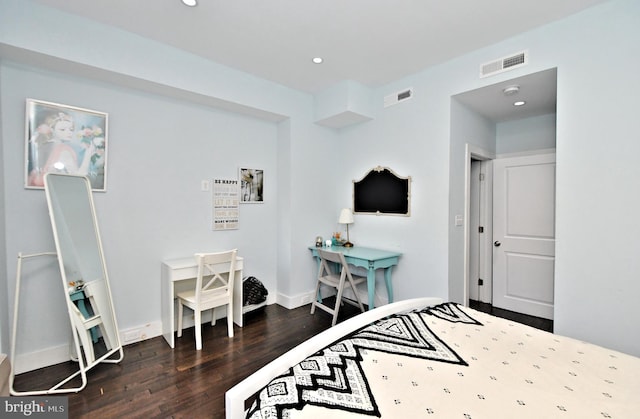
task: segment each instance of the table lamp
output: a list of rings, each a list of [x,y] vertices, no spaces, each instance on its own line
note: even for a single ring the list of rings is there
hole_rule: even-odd
[[[354,219],[352,211],[348,208],[345,208],[341,210],[339,217],[338,223],[341,224],[346,224],[347,232],[347,242],[342,245],[345,247],[353,247],[353,242],[352,244],[349,240],[349,224],[350,224],[354,223]]]

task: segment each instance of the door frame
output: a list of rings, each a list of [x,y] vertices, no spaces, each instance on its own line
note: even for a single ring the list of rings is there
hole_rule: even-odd
[[[471,194],[471,160],[491,160],[495,159],[495,153],[491,152],[473,144],[465,143],[465,184],[464,213],[463,217],[464,223],[464,264],[463,271],[464,275],[463,300],[465,306],[469,306],[469,290],[470,246],[470,216]],[[484,241],[490,244],[492,240],[492,229],[484,236]],[[485,217],[492,215],[485,212]],[[490,183],[492,184],[492,170]]]

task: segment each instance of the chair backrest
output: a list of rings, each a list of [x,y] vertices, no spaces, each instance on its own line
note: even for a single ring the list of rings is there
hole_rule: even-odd
[[[197,253],[195,256],[198,266],[198,271],[196,285],[196,300],[201,301],[213,296],[231,296],[233,293],[237,249],[227,251],[214,253]]]
[[[348,274],[350,273],[345,259],[343,254],[339,252],[328,251],[321,249],[317,249],[318,254],[320,258],[320,268],[318,272],[318,277],[320,277],[331,274],[331,270],[327,262],[332,262],[341,265],[341,271]]]

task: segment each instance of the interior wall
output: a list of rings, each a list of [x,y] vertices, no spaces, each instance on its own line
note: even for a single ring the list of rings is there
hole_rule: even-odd
[[[373,121],[340,131],[340,153],[343,157],[342,178],[335,192],[347,200],[351,197],[351,182],[376,165],[388,166],[400,174],[412,176],[412,212],[409,218],[381,216],[357,215],[350,230],[353,243],[400,250],[403,254],[393,275],[396,298],[448,295],[449,300],[462,302],[464,287],[464,230],[454,225],[456,215],[464,214],[464,145],[470,143],[495,152],[496,128],[489,122],[462,115],[464,108],[451,99],[457,94],[540,71],[558,68],[557,151],[558,172],[556,298],[555,327],[560,333],[634,354],[640,354],[640,348],[631,325],[618,319],[640,317],[633,296],[640,292],[640,284],[630,279],[639,271],[633,259],[640,251],[639,243],[632,243],[637,225],[628,225],[640,208],[637,194],[629,194],[633,182],[638,182],[638,166],[630,161],[638,154],[639,143],[630,138],[638,130],[638,119],[631,115],[633,94],[620,97],[610,87],[613,80],[637,91],[640,87],[635,81],[640,57],[624,53],[640,35],[640,10],[636,1],[613,1],[463,56],[375,89]],[[527,66],[482,79],[478,75],[479,64],[526,49],[532,58]],[[412,86],[414,93],[413,99],[388,108],[382,106],[384,96]],[[624,236],[623,245],[602,254],[602,243],[618,243],[624,223],[632,233]],[[552,123],[532,120],[527,122],[539,124],[549,142]],[[599,311],[598,322],[584,321],[593,317],[593,307],[608,307]],[[596,167],[611,167],[588,182]],[[618,57],[615,69],[607,70],[614,57]],[[598,224],[596,237],[589,225]],[[612,215],[614,229],[609,231]],[[503,134],[511,127],[502,126]]]
[[[467,156],[467,145],[491,155],[495,155],[496,145],[496,124],[488,119],[471,110],[457,101],[454,96],[451,100],[450,166],[449,171],[450,186],[449,205],[455,211],[450,211],[448,223],[449,241],[449,251],[448,255],[449,267],[449,278],[458,278],[462,280],[449,280],[449,299],[466,305],[465,290],[465,238],[464,234],[465,222],[465,212],[469,209],[465,207],[466,185],[466,174],[467,166],[471,163],[467,160],[472,156]],[[461,217],[462,223],[458,226],[455,221],[456,217]]]
[[[82,38],[76,33],[93,34],[96,26],[55,13],[25,10],[24,2],[6,1],[13,6],[0,15],[0,41],[30,51],[127,76],[126,83],[155,83],[199,99],[221,98],[280,117],[275,125],[257,125],[277,139],[278,204],[282,204],[283,214],[266,219],[277,224],[276,234],[268,238],[277,258],[278,287],[292,299],[312,289],[314,264],[306,248],[317,234],[327,235],[336,229],[337,211],[351,201],[351,182],[376,165],[388,166],[401,175],[412,175],[412,217],[358,216],[350,231],[353,243],[399,250],[404,253],[393,275],[397,299],[432,295],[460,301],[463,281],[462,230],[453,227],[455,215],[463,212],[464,172],[457,169],[465,160],[460,154],[474,126],[457,126],[451,98],[457,94],[497,82],[551,68],[558,68],[557,158],[558,162],[558,236],[556,278],[556,331],[640,356],[633,323],[619,320],[640,317],[640,308],[633,299],[640,291],[637,281],[640,225],[631,221],[640,210],[640,197],[633,193],[640,177],[640,168],[635,161],[640,145],[633,134],[640,131],[633,101],[640,93],[636,78],[640,70],[640,57],[629,53],[640,36],[640,4],[633,0],[616,0],[482,49],[373,90],[373,121],[334,132],[313,125],[312,98],[161,46],[100,27],[90,45],[48,41],[35,36],[40,14],[52,21],[64,21],[65,34],[57,34],[61,40]],[[161,208],[162,218],[149,211],[154,226],[115,221],[107,254],[121,243],[117,234],[140,240],[152,233],[161,234],[166,249],[153,258],[153,271],[138,272],[138,262],[130,259],[123,266],[155,279],[159,277],[159,259],[171,253],[172,244],[192,244],[181,232],[198,221],[187,220],[176,228],[168,225],[178,220],[192,184],[197,190],[204,171],[211,169],[210,161],[190,161],[183,173],[166,165],[174,153],[194,149],[178,141],[185,136],[172,129],[170,149],[159,147],[166,161],[150,161],[152,181],[142,181],[128,174],[116,184],[127,212],[118,214],[125,217],[139,209],[125,202],[139,193],[154,197],[165,192],[153,182],[167,183],[179,205],[175,214]],[[50,227],[33,215],[36,192],[22,196],[21,179],[15,177],[21,162],[10,161],[22,146],[23,115],[12,104],[25,99],[8,99],[2,84],[3,116],[14,123],[10,130],[3,126],[5,176],[5,204],[6,219],[30,220],[29,231],[39,237]],[[187,102],[155,98],[153,106],[189,122],[199,122],[214,118],[225,132],[216,112]],[[478,79],[479,64],[528,48],[531,60],[527,66],[485,79]],[[64,90],[59,93],[66,102],[108,111],[122,105],[120,100],[112,106],[89,106],[95,98]],[[137,124],[136,137],[148,138],[146,127],[172,120],[145,115],[139,122],[129,115],[127,127]],[[415,97],[388,109],[382,106],[384,96],[413,86]],[[11,255],[25,243],[27,235],[18,237],[17,228],[7,221],[7,255]],[[132,167],[140,160],[132,155],[114,151],[124,143],[113,142],[112,152]],[[138,105],[148,105],[139,92],[128,91],[124,98]],[[205,196],[198,191],[191,211],[204,207]],[[130,324],[149,308],[132,309]],[[610,88],[612,83],[627,88],[625,96]],[[131,54],[123,59],[121,45],[127,45]],[[212,146],[201,139],[197,152]],[[108,97],[120,88],[100,89]],[[137,188],[131,190],[125,185],[132,177]],[[254,217],[259,210],[257,204],[247,211]],[[100,208],[113,190],[109,191],[97,204]],[[159,287],[141,290],[156,293],[159,301]],[[247,120],[249,131],[256,128],[255,121]],[[147,148],[134,141],[133,151]],[[254,223],[253,227],[262,233],[263,223]],[[242,126],[237,114],[228,118]],[[281,153],[286,169],[279,168]],[[616,243],[606,250],[602,243]],[[14,199],[29,198],[17,205]],[[100,51],[90,47],[105,45]],[[185,186],[176,188],[179,179]],[[40,90],[33,95],[42,99]],[[273,243],[274,236],[283,243]]]
[[[580,20],[571,20],[567,30],[571,33],[558,51],[563,60],[558,69],[557,149],[557,222],[555,308],[554,330],[560,334],[566,334],[640,356],[640,346],[635,319],[640,319],[640,306],[637,302],[640,286],[638,279],[640,270],[640,223],[634,221],[640,211],[640,194],[635,193],[640,182],[640,165],[636,162],[640,151],[640,120],[637,116],[636,98],[640,96],[640,84],[636,81],[640,70],[640,55],[627,53],[636,48],[640,33],[640,2],[634,1],[609,2],[594,10],[583,13]],[[626,86],[623,95],[611,86]],[[550,39],[555,39],[557,34],[549,33]]]
[[[533,150],[552,149],[556,148],[556,113],[504,122],[496,124],[496,154],[506,154],[524,152]]]
[[[557,227],[554,328],[556,332],[634,354],[640,355],[640,341],[632,337],[636,333],[620,318],[639,318],[640,310],[632,296],[640,291],[640,286],[636,280],[639,262],[632,262],[640,249],[636,239],[639,225],[627,223],[640,208],[640,197],[627,193],[640,178],[638,166],[632,162],[640,146],[629,134],[639,130],[638,119],[631,115],[633,107],[630,98],[635,97],[640,87],[634,80],[640,64],[640,57],[624,53],[640,35],[640,4],[630,1],[613,1],[593,8],[563,20],[505,41],[486,50],[480,50],[456,60],[477,68],[477,64],[527,48],[533,57],[526,69],[527,74],[553,67],[558,69],[557,143]],[[452,175],[450,182],[451,194],[449,223],[464,209],[457,205],[456,191],[460,191],[463,180]],[[524,72],[518,69],[459,88],[455,93],[520,76]],[[455,260],[449,264],[450,298],[456,300],[457,284],[463,273],[463,264]],[[614,79],[616,84],[630,85],[636,94],[619,96],[609,87]],[[454,246],[459,232],[455,231],[450,237],[450,260],[457,259],[464,249]],[[454,142],[464,139],[452,137],[451,164],[459,158]],[[615,249],[603,253],[602,243],[616,243]],[[612,58],[623,57],[614,67],[608,68]],[[594,176],[594,167],[602,169]],[[593,307],[600,307],[596,316]]]
[[[24,140],[24,97],[30,97],[110,112],[111,139],[127,136],[127,141],[111,141],[109,164],[122,170],[109,171],[109,191],[96,198],[99,215],[102,205],[112,206],[105,212],[118,215],[102,236],[108,258],[127,253],[109,273],[127,282],[125,303],[115,303],[121,329],[141,328],[146,337],[159,333],[160,263],[163,258],[182,256],[207,245],[239,247],[245,259],[245,272],[259,277],[270,290],[269,302],[277,301],[286,306],[298,306],[304,297],[313,293],[315,264],[307,249],[318,231],[331,231],[335,224],[333,178],[325,169],[333,153],[335,131],[313,124],[313,97],[138,36],[31,2],[8,0],[0,3],[0,54],[6,67],[16,67],[6,85],[11,85],[22,70],[51,80],[0,90],[5,109],[2,116],[13,123],[2,127],[4,138],[11,138],[12,159]],[[241,227],[239,231],[217,232],[213,235],[206,224],[210,215],[208,194],[200,191],[200,181],[211,175],[236,177],[238,165],[256,165],[265,170],[266,203],[241,205]],[[18,236],[16,225],[4,237],[7,257],[12,259],[17,249],[28,250],[50,229],[47,219],[32,216],[44,208],[37,191],[23,191],[21,162],[5,159],[5,209],[11,222],[30,223],[24,234]],[[42,348],[50,344],[49,334],[36,332],[18,351],[19,355],[29,351],[32,360],[39,362],[54,351]],[[38,291],[43,298],[42,310],[32,310],[19,317],[27,321],[41,319],[43,311],[54,320],[64,317],[64,313],[55,313],[54,288]],[[123,249],[122,236],[126,243],[135,243],[147,259],[144,264]],[[47,37],[37,36],[45,22],[58,22]],[[16,274],[12,263],[1,266],[9,279]],[[66,341],[53,327],[54,342]],[[9,280],[6,289],[13,295],[13,280]],[[34,276],[53,267],[37,268]],[[66,357],[66,344],[57,352]],[[160,239],[146,243],[149,235]]]
[[[5,308],[0,310],[0,353],[10,353],[9,322],[9,301],[8,292],[0,292],[0,307]],[[6,226],[4,182],[0,182],[0,239],[5,237]],[[3,238],[0,243],[0,272],[5,272],[1,268],[7,266],[6,246],[6,242]],[[3,132],[0,128],[0,175],[4,180],[4,141]],[[0,274],[0,290],[5,291],[8,289],[8,276]],[[0,127],[4,126],[2,107],[2,102],[0,99]],[[0,81],[2,76],[2,68],[0,65]]]
[[[244,274],[256,276],[269,288],[275,301],[277,249],[272,244],[277,234],[278,169],[276,152],[277,124],[86,80],[3,62],[1,76],[3,120],[2,133],[5,155],[3,160],[6,216],[6,255],[55,250],[43,190],[24,190],[23,182],[25,99],[32,98],[98,110],[109,113],[107,173],[107,193],[93,193],[113,294],[113,298],[121,329],[141,327],[149,323],[157,323],[160,317],[160,264],[163,259],[186,257],[196,252],[221,250],[237,247],[246,261]],[[35,297],[63,295],[56,264],[44,265],[49,281],[36,288],[26,270],[22,298],[30,310],[22,315],[17,353],[34,352],[53,346],[66,344],[69,326],[65,310],[56,305],[63,300],[44,298],[40,304],[34,305]],[[212,191],[201,192],[201,181],[216,178],[237,179],[239,166],[263,169],[265,174],[265,201],[261,204],[244,204],[240,206],[240,228],[228,231],[212,231]],[[15,266],[8,266],[8,277],[15,277]],[[12,280],[7,288],[9,295],[13,295],[15,285]]]

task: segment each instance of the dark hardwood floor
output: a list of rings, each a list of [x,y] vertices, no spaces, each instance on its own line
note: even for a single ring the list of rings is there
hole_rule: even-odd
[[[310,304],[290,311],[274,303],[245,315],[245,327],[234,327],[234,338],[228,339],[226,321],[220,321],[213,327],[209,324],[203,324],[203,350],[195,351],[194,328],[186,329],[181,338],[176,339],[176,348],[172,350],[161,336],[124,347],[124,359],[118,364],[101,364],[88,371],[88,385],[80,393],[68,393],[69,418],[224,418],[224,392],[264,365],[306,339],[330,327],[332,318],[326,313],[318,309],[314,315],[310,315]],[[19,391],[49,388],[78,369],[76,363],[67,362],[16,376],[14,388]],[[346,304],[340,309],[339,322],[358,313],[358,309]],[[76,387],[81,384],[79,379],[70,382],[70,387]]]
[[[306,339],[330,327],[331,319],[328,314],[317,310],[314,316],[309,314],[309,304],[291,311],[274,304],[246,314],[244,328],[235,328],[235,338],[227,338],[226,321],[218,321],[216,326],[203,325],[203,350],[195,351],[194,328],[185,330],[182,337],[176,340],[176,348],[172,350],[161,336],[124,347],[124,359],[118,364],[100,364],[88,372],[88,385],[81,392],[68,394],[69,418],[224,418],[224,397],[225,391],[267,363]],[[50,387],[77,369],[75,363],[69,362],[18,375],[14,387],[18,390],[42,389]],[[345,303],[341,309],[339,322],[356,314],[358,309]],[[512,319],[536,326],[524,315]],[[493,314],[504,317],[504,313],[492,307]],[[488,307],[475,305],[481,312]],[[69,384],[78,387],[79,379]]]
[[[469,300],[469,307],[488,314],[507,319],[536,328],[550,332],[553,332],[553,320],[546,319],[519,313],[495,307],[490,304],[472,300]]]

